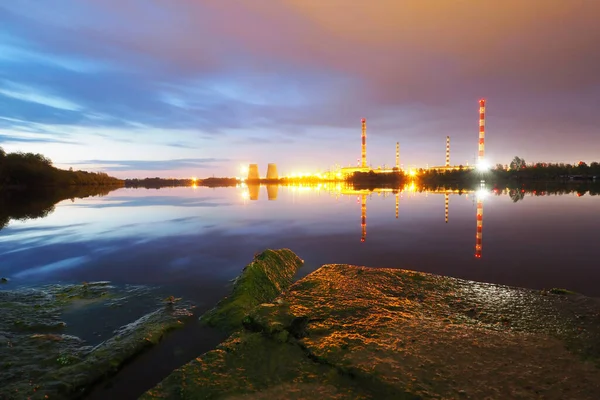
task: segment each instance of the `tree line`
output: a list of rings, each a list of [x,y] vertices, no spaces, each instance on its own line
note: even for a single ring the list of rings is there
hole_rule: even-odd
[[[60,169],[55,167],[50,159],[40,154],[18,152],[12,153],[7,153],[0,146],[0,189],[13,188],[30,188],[50,186],[93,185],[123,185],[122,181],[107,174],[102,172],[94,172],[66,170]]]

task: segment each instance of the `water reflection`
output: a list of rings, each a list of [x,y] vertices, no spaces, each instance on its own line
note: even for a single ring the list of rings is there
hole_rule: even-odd
[[[117,187],[94,186],[72,186],[61,188],[43,188],[32,190],[0,191],[0,231],[12,220],[22,220],[43,218],[52,213],[55,209],[55,205],[61,201],[69,199],[73,202],[77,198],[82,198],[98,196],[104,196],[114,190],[120,189]]]
[[[600,223],[600,201],[592,197],[598,191],[592,188],[536,186],[532,187],[490,188],[476,191],[457,188],[424,188],[415,182],[398,189],[357,189],[339,184],[331,185],[216,188],[122,189],[101,197],[93,197],[72,203],[68,198],[49,194],[41,200],[33,196],[29,204],[19,197],[3,201],[1,211],[12,220],[0,233],[0,275],[23,281],[64,279],[73,281],[106,280],[137,283],[190,285],[192,293],[198,293],[198,284],[226,284],[255,253],[266,248],[291,248],[306,260],[306,273],[325,263],[347,263],[386,267],[399,267],[491,282],[533,287],[567,286],[574,289],[593,291],[593,279],[600,279],[600,271],[592,270],[590,262],[600,257],[593,234]],[[486,255],[481,258],[483,203],[486,209]],[[514,234],[515,230],[531,232],[526,237]],[[55,206],[47,204],[62,198],[68,199]],[[449,222],[450,198],[452,202],[453,219]],[[24,221],[17,217],[46,217]],[[573,195],[548,198],[552,193]],[[367,235],[367,207],[369,214],[369,241]],[[564,265],[575,270],[566,275]],[[518,189],[518,203],[512,201]]]
[[[247,197],[244,193],[242,196],[244,198],[249,198],[249,200],[255,201],[259,199],[260,194],[260,190],[261,184],[247,184],[248,191]],[[267,193],[267,197],[269,201],[277,200],[279,188],[280,185],[274,184],[266,184]]]

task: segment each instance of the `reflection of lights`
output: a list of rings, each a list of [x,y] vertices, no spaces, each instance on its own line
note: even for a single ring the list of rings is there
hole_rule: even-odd
[[[197,188],[197,185],[195,181],[192,183],[192,188],[195,189]]]
[[[489,170],[489,165],[486,161],[482,160],[478,162],[476,168],[480,171],[485,171]]]
[[[489,194],[487,190],[483,188],[476,191],[476,197],[478,200],[482,200],[486,198]]]
[[[248,191],[244,190],[241,194],[242,199],[244,200],[248,200],[250,196]]]
[[[411,192],[416,192],[416,189],[417,191],[416,185],[414,181],[413,180],[410,184],[406,184],[404,187],[404,191]]]

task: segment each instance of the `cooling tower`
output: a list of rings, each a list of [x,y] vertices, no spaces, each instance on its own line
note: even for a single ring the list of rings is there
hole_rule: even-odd
[[[249,181],[258,180],[260,179],[258,169],[258,164],[250,164],[249,167],[247,180]]]
[[[279,179],[277,169],[277,167],[275,163],[269,163],[268,166],[266,177],[267,180],[277,180]]]

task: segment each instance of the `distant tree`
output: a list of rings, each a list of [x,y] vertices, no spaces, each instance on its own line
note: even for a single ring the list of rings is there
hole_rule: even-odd
[[[522,169],[526,167],[526,163],[525,160],[517,156],[516,155],[510,164],[510,169],[513,170],[518,170]]]
[[[4,159],[6,157],[6,153],[2,147],[0,147],[0,159]]]
[[[504,170],[504,168],[502,164],[498,163],[497,165],[496,163],[496,170]]]

